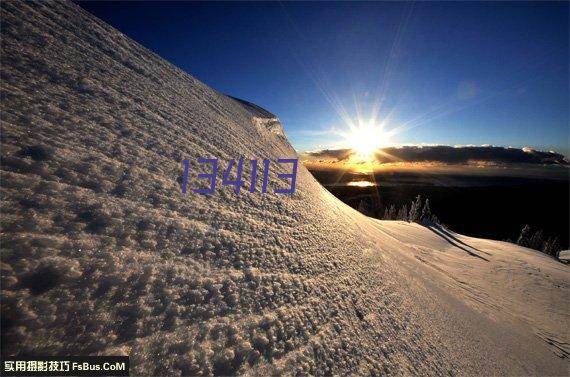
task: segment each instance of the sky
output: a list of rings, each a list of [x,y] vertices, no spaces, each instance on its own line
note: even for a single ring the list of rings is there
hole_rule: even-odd
[[[535,148],[570,155],[569,108],[569,6],[567,2],[364,2],[360,3],[262,2],[205,3],[197,2],[79,2],[82,7],[146,47],[218,91],[255,103],[278,116],[293,146],[300,152],[346,147],[342,134],[353,123],[372,121],[390,132],[389,145],[491,145]]]

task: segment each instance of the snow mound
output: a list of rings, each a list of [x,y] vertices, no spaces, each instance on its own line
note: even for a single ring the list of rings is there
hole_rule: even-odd
[[[563,250],[558,253],[558,259],[563,262],[565,263],[569,263],[570,261],[570,250]]]
[[[322,188],[304,167],[299,167],[296,194],[233,193],[233,187],[220,187],[214,195],[181,194],[182,159],[217,158],[224,164],[232,158],[261,159],[297,158],[276,117],[257,106],[219,94],[70,2],[6,2],[1,2],[1,36],[2,354],[12,355],[130,355],[132,375],[268,375],[511,374],[567,374],[568,362],[568,276],[566,267],[552,259],[509,244],[440,233],[418,225],[374,221],[350,209]],[[271,181],[289,167],[272,164],[270,172]],[[189,182],[196,182],[199,169],[193,164]],[[251,179],[251,169],[244,168],[244,180]]]

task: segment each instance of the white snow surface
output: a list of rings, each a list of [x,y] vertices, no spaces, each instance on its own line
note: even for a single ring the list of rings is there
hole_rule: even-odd
[[[131,355],[131,375],[511,375],[569,375],[569,267],[543,254],[508,243],[467,237],[436,227],[367,218],[339,201],[317,183],[305,167],[299,166],[296,192],[292,195],[233,192],[233,187],[219,187],[214,195],[181,194],[182,159],[219,158],[223,170],[231,158],[278,160],[297,157],[276,117],[261,108],[216,92],[70,2],[2,2],[1,7],[2,351],[3,355]],[[276,182],[275,173],[288,172],[289,166],[271,165],[271,182]],[[196,183],[196,168],[191,169],[190,184]],[[250,180],[251,170],[246,163],[244,178]]]

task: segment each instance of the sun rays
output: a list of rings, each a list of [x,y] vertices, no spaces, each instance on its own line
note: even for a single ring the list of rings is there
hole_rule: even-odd
[[[341,132],[340,134],[343,138],[347,148],[351,149],[353,153],[351,157],[355,162],[374,162],[376,150],[389,145],[390,141],[390,133],[385,131],[384,124],[382,123],[377,123],[373,118],[365,122],[358,118],[356,126],[351,124],[349,130],[346,132]]]

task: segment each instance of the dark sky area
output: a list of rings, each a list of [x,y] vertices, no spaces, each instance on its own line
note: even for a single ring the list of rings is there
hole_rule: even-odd
[[[569,156],[568,2],[364,2],[360,3],[262,2],[204,3],[200,2],[89,2],[78,3],[85,9],[118,29],[143,45],[217,90],[258,104],[279,116],[294,146],[300,151],[342,147],[337,131],[346,128],[347,119],[374,119],[400,131],[390,139],[393,144],[486,144],[554,150]]]

